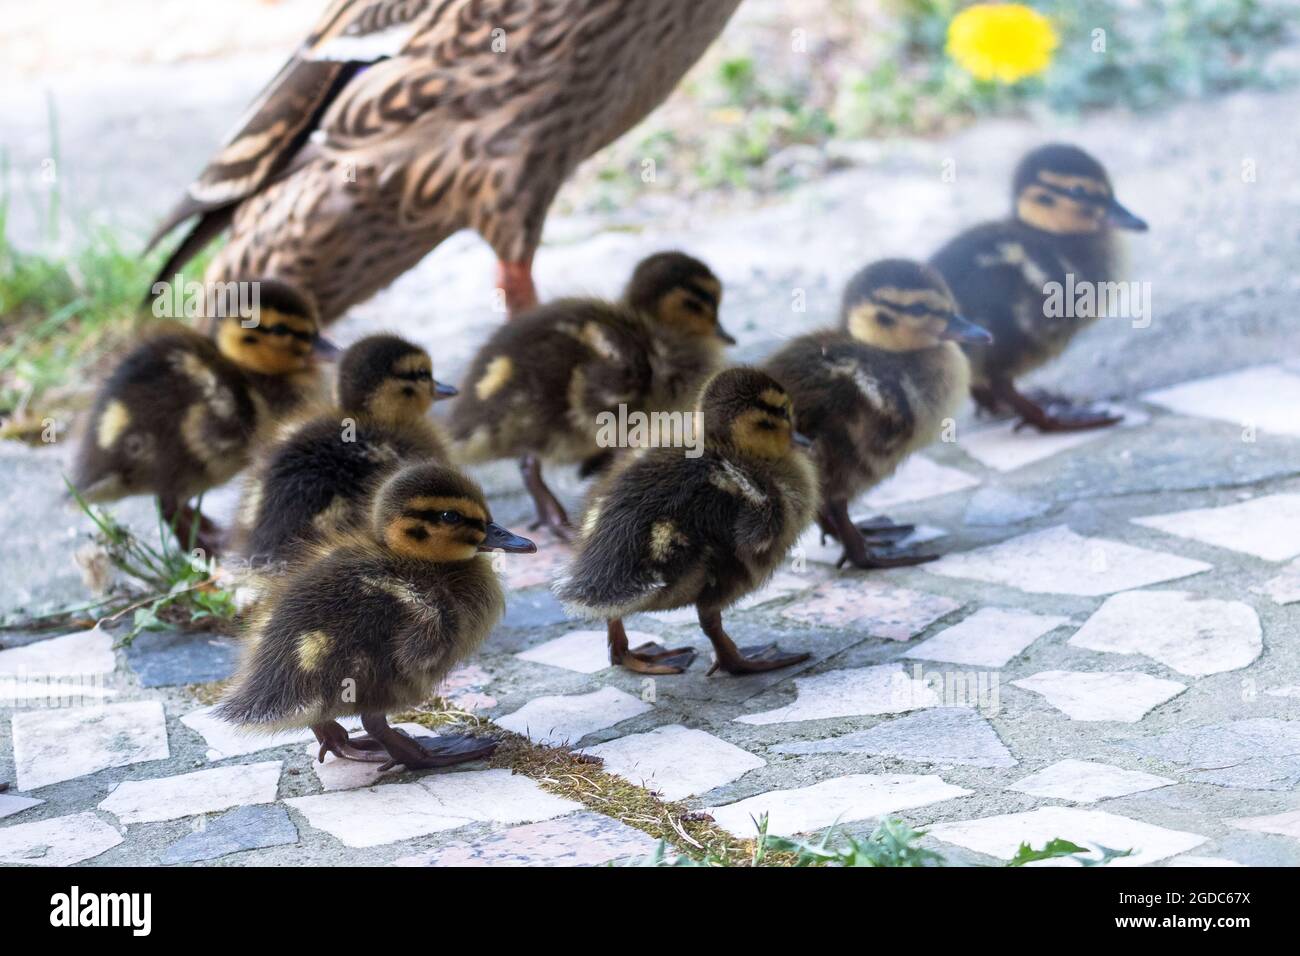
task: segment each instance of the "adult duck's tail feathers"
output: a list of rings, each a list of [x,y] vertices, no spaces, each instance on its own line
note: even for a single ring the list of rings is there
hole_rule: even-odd
[[[229,225],[233,214],[233,206],[209,211],[205,211],[191,200],[184,200],[150,240],[144,251],[148,253],[165,236],[183,221],[198,212],[203,213],[160,268],[145,295],[143,304],[147,308],[153,301],[158,283],[170,281],[180,270]]]

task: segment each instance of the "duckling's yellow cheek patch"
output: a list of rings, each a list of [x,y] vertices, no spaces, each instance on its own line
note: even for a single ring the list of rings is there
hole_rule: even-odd
[[[112,447],[130,423],[131,418],[129,410],[123,402],[114,400],[107,404],[97,423],[97,441],[100,448],[106,450]]]
[[[318,630],[304,633],[299,636],[297,643],[297,656],[299,664],[304,671],[315,671],[321,664],[329,650],[331,643],[331,638],[324,632]]]
[[[510,380],[514,372],[512,360],[506,356],[498,356],[489,362],[484,373],[475,385],[475,392],[479,400],[485,401],[501,390]]]

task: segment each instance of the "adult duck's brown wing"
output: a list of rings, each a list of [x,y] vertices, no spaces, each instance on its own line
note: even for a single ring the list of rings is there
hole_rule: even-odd
[[[182,222],[196,215],[201,218],[160,271],[159,280],[167,278],[228,224],[235,205],[264,186],[287,166],[316,128],[323,114],[343,89],[365,66],[401,53],[437,0],[334,0],[299,49],[258,96],[217,153],[147,243],[146,253]]]

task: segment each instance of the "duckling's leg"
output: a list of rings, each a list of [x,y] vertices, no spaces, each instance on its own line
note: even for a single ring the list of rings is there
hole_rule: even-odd
[[[990,386],[995,396],[1021,416],[1017,430],[1030,425],[1042,432],[1058,432],[1088,430],[1113,425],[1121,421],[1123,416],[1082,406],[1059,403],[1044,405],[1020,393],[1010,380],[1000,379],[992,382]]]
[[[176,538],[182,548],[188,549],[193,541],[193,547],[203,550],[208,557],[219,556],[223,543],[223,535],[221,529],[186,502],[182,503],[171,497],[160,497],[159,503],[164,521],[171,527]]]
[[[621,619],[614,618],[607,621],[607,631],[610,660],[612,664],[637,673],[662,675],[683,673],[690,665],[696,654],[694,648],[686,647],[666,649],[649,642],[629,650],[627,634]]]
[[[548,528],[562,541],[567,541],[572,530],[567,514],[561,503],[542,480],[540,459],[533,455],[528,455],[521,459],[519,465],[525,486],[533,499],[537,514],[537,521],[529,527],[532,531],[544,526]]]
[[[504,293],[506,306],[512,318],[535,307],[538,303],[536,290],[531,273],[531,256],[527,261],[513,262],[500,261],[498,268],[498,286]]]
[[[937,560],[938,555],[926,554],[915,554],[893,550],[871,550],[864,534],[849,516],[847,500],[830,500],[824,505],[823,512],[824,521],[832,528],[833,532],[844,548],[844,552],[836,567],[849,563],[860,569],[874,569],[911,566]]]
[[[764,672],[800,663],[812,656],[808,653],[784,653],[775,642],[766,645],[738,648],[723,629],[720,609],[708,608],[701,605],[697,607],[700,625],[713,644],[716,659],[705,676],[711,675],[720,668],[734,675]]]
[[[440,735],[428,743],[422,743],[391,727],[382,713],[362,714],[362,724],[368,735],[387,751],[388,760],[379,770],[384,771],[400,764],[411,770],[444,767],[482,758],[491,755],[498,745],[497,741],[488,738],[465,735]]]
[[[323,762],[327,751],[342,759],[348,759],[369,762],[384,762],[390,759],[380,742],[368,736],[352,738],[345,729],[334,720],[310,727],[321,746],[318,753],[318,762]]]

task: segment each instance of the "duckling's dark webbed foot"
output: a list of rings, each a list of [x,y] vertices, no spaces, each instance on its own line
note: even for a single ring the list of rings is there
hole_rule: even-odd
[[[855,523],[856,528],[864,538],[873,543],[893,544],[903,540],[915,531],[915,524],[899,524],[882,515],[878,515],[864,521]]]
[[[529,455],[521,459],[519,465],[525,486],[533,500],[536,509],[537,519],[528,529],[534,531],[543,527],[548,528],[561,542],[569,542],[573,530],[564,507],[542,479],[540,460],[535,456]]]
[[[607,623],[610,663],[636,673],[655,675],[680,674],[688,668],[696,656],[696,652],[692,647],[664,648],[649,642],[629,650],[627,635],[621,620],[613,619]]]
[[[1032,426],[1042,432],[1062,432],[1079,431],[1111,426],[1121,421],[1123,416],[1098,408],[1074,404],[1062,397],[1040,392],[1031,397],[1020,393],[1010,381],[995,382],[991,388],[996,397],[1020,416],[1021,420],[1015,427],[1016,431]]]
[[[383,714],[364,714],[361,721],[367,733],[386,753],[380,773],[400,765],[409,770],[434,769],[484,758],[491,755],[499,745],[495,739],[466,735],[441,735],[426,741],[416,740],[390,726]]]
[[[705,676],[710,676],[720,669],[734,675],[761,673],[797,664],[809,659],[811,653],[786,653],[774,642],[766,645],[738,648],[724,630],[721,619],[721,611],[699,608],[700,625],[713,644],[715,653],[715,660]]]
[[[389,756],[381,743],[368,735],[353,737],[337,722],[331,721],[324,724],[315,725],[311,728],[321,746],[318,753],[318,762],[323,762],[327,751],[339,758],[368,762],[382,762],[388,760]]]

